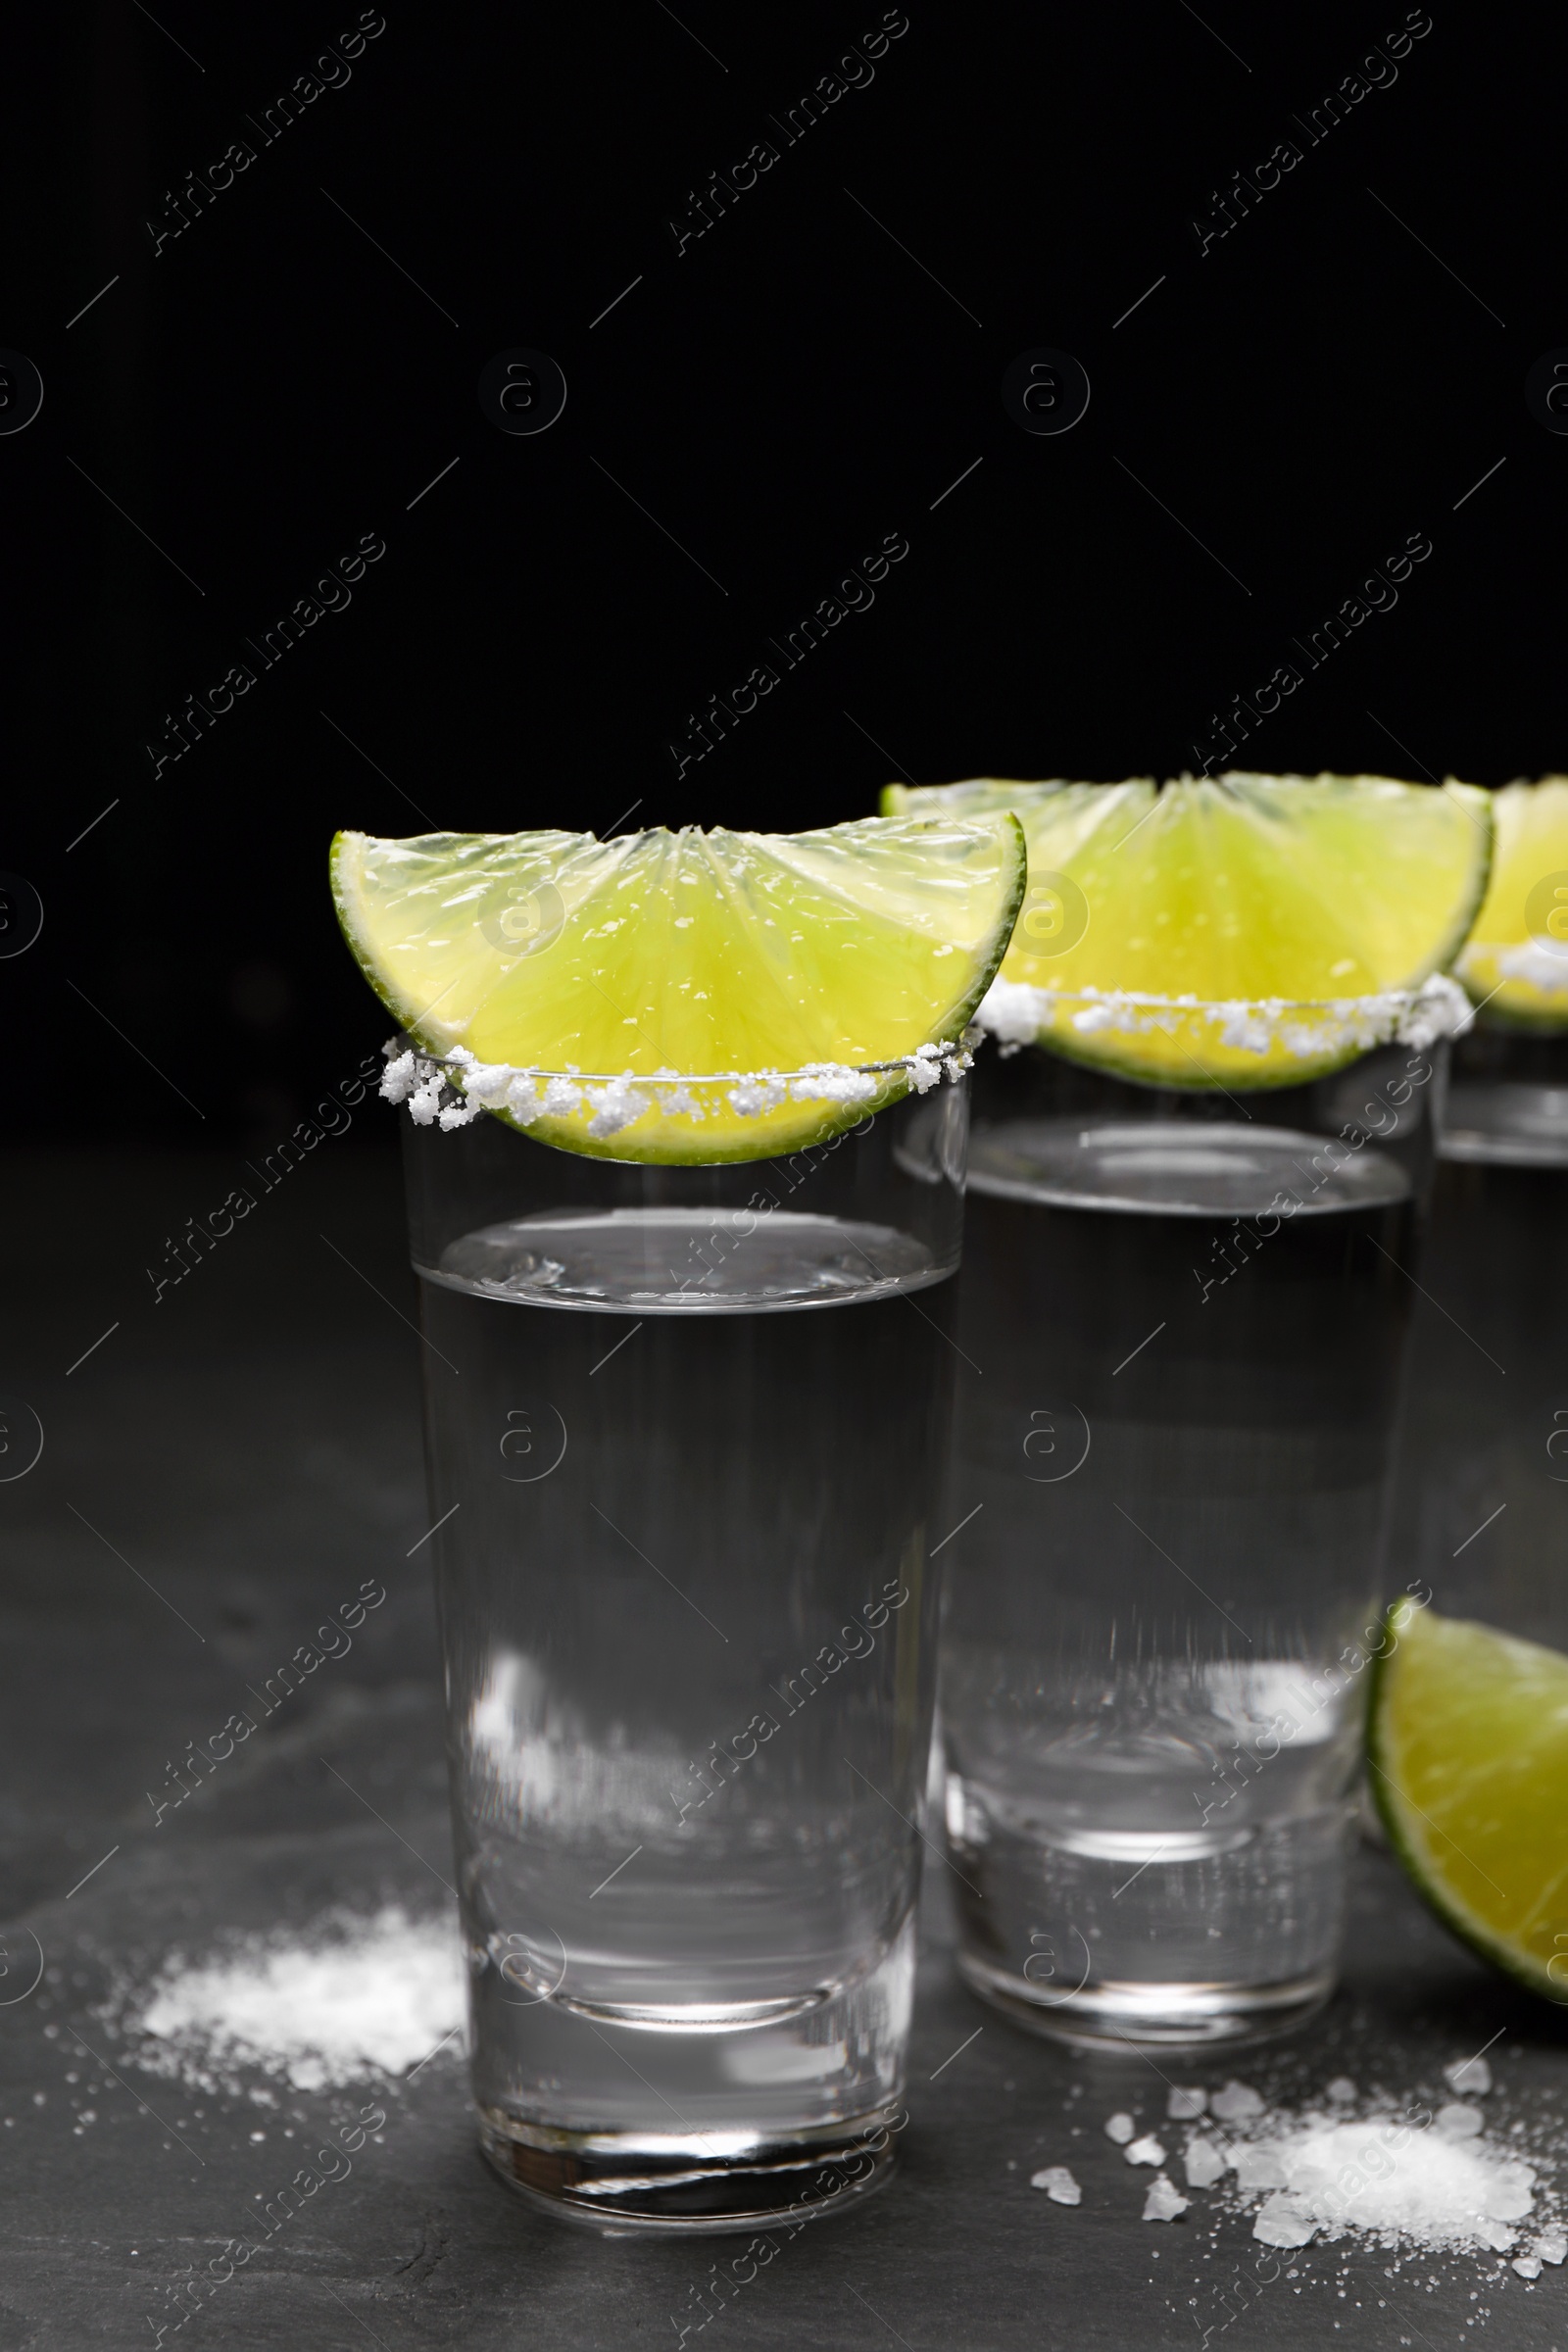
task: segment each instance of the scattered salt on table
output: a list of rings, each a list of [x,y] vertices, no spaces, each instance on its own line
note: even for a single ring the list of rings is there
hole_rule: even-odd
[[[1117,2144],[1125,2146],[1134,2137],[1136,2127],[1133,2118],[1127,2113],[1119,2111],[1108,2118],[1103,2127],[1105,2135]]]
[[[1030,2186],[1045,2190],[1050,2200],[1065,2206],[1077,2206],[1081,2203],[1082,2190],[1069,2169],[1061,2166],[1051,2166],[1031,2175]]]
[[[1131,2142],[1124,2150],[1125,2159],[1129,2164],[1160,2166],[1165,2162],[1165,2150],[1159,2141],[1152,2134],[1147,2134]]]

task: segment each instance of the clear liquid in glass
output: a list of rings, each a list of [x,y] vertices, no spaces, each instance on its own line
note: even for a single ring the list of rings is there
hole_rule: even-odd
[[[1414,1193],[1406,1167],[1375,1145],[1326,1153],[1323,1135],[1269,1124],[1266,1100],[1247,1123],[1163,1118],[1148,1096],[1143,1117],[1020,1117],[976,1127],[971,1143],[960,1348],[954,1520],[984,1506],[953,1550],[944,1636],[941,1706],[949,1849],[960,1878],[964,1974],[1021,2022],[1072,2038],[1195,2043],[1293,2021],[1325,1996],[1342,1930],[1344,1857],[1358,1768],[1365,1642],[1385,1534],[1391,1435],[1408,1306]],[[1282,1194],[1301,1202],[1287,1219],[1274,1212]]]
[[[899,2098],[913,1982],[919,1813],[932,1708],[934,1581],[926,1561],[948,1430],[952,1270],[911,1233],[854,1217],[679,1204],[548,1211],[468,1231],[421,1269],[431,1496],[446,1648],[460,1896],[472,1972],[476,2094],[487,2152],[520,2186],[590,2212],[727,2227],[800,2197],[814,2156],[874,2131]]]

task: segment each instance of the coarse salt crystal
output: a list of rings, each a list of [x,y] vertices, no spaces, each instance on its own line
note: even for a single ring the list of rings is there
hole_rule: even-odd
[[[705,1105],[684,1082],[664,1087],[659,1102],[665,1116],[682,1116],[701,1121],[708,1116]]]
[[[1125,2146],[1134,2137],[1136,2127],[1132,2116],[1119,2110],[1107,2119],[1103,2128],[1106,2136],[1117,2144]]]
[[[1281,2151],[1277,2146],[1266,2144],[1243,2145],[1233,2149],[1232,2160],[1239,2187],[1275,2189],[1287,2187],[1290,2176]]]
[[[416,1084],[415,1054],[410,1050],[389,1060],[383,1072],[378,1092],[382,1098],[396,1104],[404,1102]]]
[[[485,1064],[469,1057],[463,1073],[463,1089],[470,1099],[488,1107],[502,1100],[513,1078],[512,1067],[506,1064]],[[458,1058],[455,1051],[453,1059]]]
[[[1080,2205],[1082,2192],[1070,2170],[1061,2166],[1052,2166],[1036,2172],[1031,2176],[1030,2186],[1045,2190],[1051,2201],[1066,2206]]]
[[[1179,2193],[1165,2175],[1161,2172],[1151,2185],[1144,2205],[1142,2218],[1146,2221],[1172,2222],[1189,2209],[1190,2201]]]
[[[1480,2134],[1484,2128],[1484,2117],[1478,2108],[1458,2102],[1450,2102],[1440,2107],[1435,2118],[1436,2129],[1446,2138],[1465,2138]]]
[[[1155,2136],[1147,2134],[1136,2139],[1124,2149],[1125,2160],[1131,2164],[1159,2166],[1165,2162],[1166,2151]]]
[[[777,1074],[763,1072],[729,1090],[726,1098],[739,1116],[750,1118],[772,1111],[786,1099],[787,1089]]]
[[[1543,2231],[1534,2241],[1533,2250],[1544,2262],[1555,2266],[1561,2265],[1568,2254],[1568,2233],[1556,2228]]]
[[[1185,2153],[1185,2169],[1189,2185],[1203,2188],[1211,2187],[1221,2179],[1228,2168],[1228,2158],[1215,2143],[1199,2135],[1191,2141]]]
[[[1358,2097],[1357,2086],[1349,2078],[1341,2076],[1330,2082],[1326,2089],[1326,2097],[1334,2105],[1352,2105]]]
[[[1491,2168],[1490,2180],[1484,2193],[1482,2209],[1490,2218],[1507,2220],[1521,2219],[1530,2211],[1536,2176],[1528,2164],[1511,2162]]]
[[[1493,2083],[1492,2072],[1485,2056],[1478,2055],[1464,2060],[1450,2063],[1443,2069],[1446,2082],[1454,2092],[1461,2095],[1485,2095],[1491,2090]]]
[[[1527,2279],[1533,2279],[1541,2277],[1542,2263],[1538,2257],[1532,2255],[1514,2259],[1511,2266],[1515,2273]]]
[[[1284,2247],[1300,2247],[1310,2242],[1319,2225],[1299,2202],[1284,2191],[1268,2197],[1254,2220],[1252,2235],[1263,2243]]]
[[[1033,1043],[1047,1011],[1043,993],[1026,984],[1006,981],[999,976],[992,984],[980,1008],[979,1019],[1000,1044],[1017,1046]]]
[[[1483,2218],[1478,2227],[1479,2235],[1495,2251],[1503,2252],[1515,2242],[1517,2232],[1503,2224]]]
[[[792,1080],[789,1090],[791,1097],[798,1102],[834,1101],[849,1102],[868,1100],[877,1093],[877,1080],[870,1075],[845,1064],[823,1063],[808,1065],[800,1077]]]
[[[1203,2115],[1207,2102],[1207,2090],[1201,2086],[1183,2087],[1172,2085],[1168,2093],[1166,2107],[1167,2119],[1175,2121],[1190,2121]]]
[[[1261,2116],[1265,2111],[1265,2103],[1254,2089],[1233,2079],[1209,2102],[1211,2114],[1225,2121],[1240,2121]]]
[[[590,1087],[586,1091],[595,1114],[588,1124],[588,1134],[598,1140],[606,1140],[640,1118],[650,1106],[652,1098],[636,1091],[624,1078],[616,1078],[602,1087]]]

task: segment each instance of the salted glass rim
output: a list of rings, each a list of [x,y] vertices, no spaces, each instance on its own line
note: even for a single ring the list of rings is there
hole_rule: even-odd
[[[1036,982],[1015,982],[999,975],[977,1012],[976,1021],[990,1034],[985,1007],[999,987],[1058,1004],[1121,1004],[1183,1011],[1234,1011],[1238,1009],[1280,1014],[1308,1011],[1399,1010],[1426,998],[1434,1006],[1449,1002],[1456,1010],[1478,1010],[1461,982],[1449,973],[1435,973],[1420,982],[1360,993],[1304,997],[1258,995],[1200,996],[1194,992],[1173,993],[1086,984],[1076,989],[1061,989]]]
[[[389,1061],[411,1052],[416,1059],[460,1075],[474,1068],[547,1080],[560,1077],[580,1085],[683,1086],[687,1085],[739,1084],[768,1080],[790,1081],[841,1073],[858,1076],[876,1076],[934,1065],[941,1073],[950,1059],[967,1069],[974,1048],[987,1034],[974,1023],[957,1038],[936,1041],[902,1055],[859,1062],[825,1059],[789,1068],[777,1065],[697,1071],[675,1069],[597,1071],[566,1064],[518,1064],[487,1061],[462,1047],[437,1053],[403,1033],[382,1049]]]

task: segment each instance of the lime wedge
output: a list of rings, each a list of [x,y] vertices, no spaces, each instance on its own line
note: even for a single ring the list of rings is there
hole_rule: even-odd
[[[1547,1998],[1568,2002],[1568,1655],[1401,1599],[1386,1619],[1392,1642],[1374,1668],[1368,1750],[1374,1794],[1392,1842],[1423,1896],[1450,1928],[1482,1954]]]
[[[1507,1026],[1558,1031],[1568,1026],[1568,778],[1547,776],[1537,783],[1514,782],[1493,795],[1496,843],[1490,884],[1474,928],[1454,968],[1477,1003],[1485,1003],[1488,1019]]]
[[[344,831],[333,842],[330,874],[340,924],[371,986],[420,1049],[468,1068],[463,1084],[488,1106],[552,1145],[618,1158],[699,1163],[768,1156],[835,1132],[908,1090],[907,1057],[937,1043],[956,1043],[998,968],[1025,887],[1025,846],[1016,820],[1001,809],[963,822],[941,814],[866,820],[793,836],[663,828],[609,841],[559,831],[496,835],[434,834],[398,841]],[[505,1071],[565,1073],[548,1092],[531,1077],[512,1088]],[[891,1063],[874,1082],[854,1074]]]
[[[1225,776],[1163,785],[976,782],[927,789],[890,788],[884,807],[962,815],[1011,806],[1024,823],[1031,876],[1020,921],[983,1019],[1013,1043],[1033,1035],[1058,1053],[1144,1082],[1199,1089],[1293,1086],[1341,1066],[1389,1035],[1405,1035],[1406,1000],[1448,963],[1464,940],[1486,889],[1492,841],[1490,795],[1459,783],[1440,789],[1375,778]],[[1435,1028],[1451,1023],[1453,1011],[1433,1010]],[[1434,988],[1432,1005],[1459,996]]]

